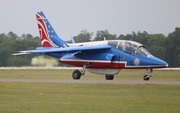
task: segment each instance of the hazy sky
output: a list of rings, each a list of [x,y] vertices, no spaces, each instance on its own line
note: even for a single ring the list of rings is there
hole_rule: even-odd
[[[60,37],[65,40],[70,40],[70,36],[77,36],[81,30],[87,29],[88,32],[93,32],[95,37],[96,32],[100,30],[108,30],[112,34],[117,34],[117,36],[124,33],[124,35],[134,32],[142,31],[146,31],[149,33],[162,33],[167,36],[169,33],[174,31],[175,27],[180,27],[180,0],[0,0],[0,33],[4,33],[6,34],[10,31],[14,32],[19,36],[29,33],[35,36],[39,36],[37,25],[35,17],[36,12],[43,11],[46,16]]]

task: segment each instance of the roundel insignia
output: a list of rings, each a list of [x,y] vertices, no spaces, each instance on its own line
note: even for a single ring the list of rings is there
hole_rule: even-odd
[[[137,57],[134,61],[134,63],[137,67],[140,63],[140,61]]]

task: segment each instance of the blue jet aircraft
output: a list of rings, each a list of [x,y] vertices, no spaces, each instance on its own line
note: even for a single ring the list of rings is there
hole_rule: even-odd
[[[134,41],[124,40],[109,40],[90,42],[78,43],[68,44],[60,38],[59,37],[43,13],[44,12],[37,12],[36,16],[38,27],[39,32],[41,40],[42,47],[37,47],[36,50],[19,51],[19,52],[12,55],[16,55],[40,54],[51,56],[59,59],[60,62],[71,65],[79,67],[83,67],[81,71],[77,70],[75,70],[72,74],[73,79],[77,80],[81,78],[81,75],[84,75],[86,68],[89,72],[97,74],[105,75],[106,80],[113,80],[115,75],[119,73],[121,69],[147,69],[148,74],[143,77],[144,80],[149,80],[151,76],[152,70],[155,68],[164,68],[168,67],[168,63],[154,56],[149,52],[145,49],[144,45]]]

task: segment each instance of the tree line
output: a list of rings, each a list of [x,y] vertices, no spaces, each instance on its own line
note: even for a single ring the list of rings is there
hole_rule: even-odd
[[[155,56],[168,62],[170,68],[171,67],[179,67],[180,65],[180,28],[176,27],[174,31],[166,36],[162,34],[149,34],[145,31],[141,32],[133,32],[129,34],[124,35],[122,34],[118,36],[115,34],[111,34],[106,30],[101,30],[96,32],[95,36],[94,37],[94,33],[83,30],[76,36],[74,36],[75,43],[80,42],[99,41],[104,39],[109,40],[131,40],[136,41],[143,44],[149,52],[150,52]],[[39,37],[37,36],[34,37],[30,34],[24,34],[18,37],[15,33],[11,32],[7,33],[9,34],[3,34],[5,33],[0,34],[0,66],[30,66],[31,64],[31,60],[34,56],[38,56],[36,55],[16,56],[12,56],[11,54],[17,52],[15,51],[34,49],[41,46]],[[69,40],[68,43],[71,43],[71,40]]]
[[[3,34],[5,33],[0,34],[0,64],[1,68],[3,65],[4,67],[11,66],[30,66],[31,64],[31,60],[34,55],[18,56],[12,56],[12,54],[18,51],[23,50],[31,49],[35,49],[35,47],[40,46],[39,37],[34,37],[30,34],[24,34],[21,36],[20,37],[15,34],[16,33],[10,32],[7,34]]]

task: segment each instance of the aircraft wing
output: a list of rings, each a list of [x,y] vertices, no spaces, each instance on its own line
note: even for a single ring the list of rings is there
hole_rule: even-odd
[[[73,47],[57,48],[52,47],[54,48],[46,48],[42,49],[44,48],[34,50],[20,51],[17,53],[11,55],[17,55],[15,56],[22,55],[36,54],[40,54],[53,53],[60,53],[75,52],[79,51],[83,52],[86,52],[100,50],[106,50],[111,48],[111,46],[105,45],[98,45],[94,46],[83,46]]]

